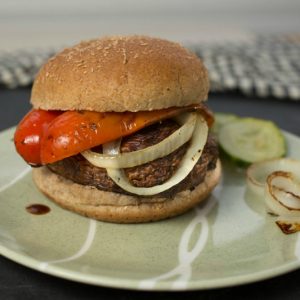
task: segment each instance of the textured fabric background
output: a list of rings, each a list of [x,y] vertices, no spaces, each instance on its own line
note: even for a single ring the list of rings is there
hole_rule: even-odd
[[[194,51],[202,58],[209,71],[211,83],[211,91],[239,91],[248,95],[255,95],[259,97],[272,97],[283,99],[300,101],[300,35],[280,36],[268,35],[264,35],[247,42],[229,43],[215,44],[217,43],[201,44],[194,43],[185,45]],[[31,84],[37,71],[46,60],[59,50],[51,48],[28,51],[17,51],[8,53],[6,52],[0,53],[0,86],[10,88],[15,88]]]

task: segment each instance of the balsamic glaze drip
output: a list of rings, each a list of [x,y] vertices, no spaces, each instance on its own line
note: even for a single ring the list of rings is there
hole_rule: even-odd
[[[36,215],[40,215],[47,214],[49,211],[50,213],[50,208],[48,206],[41,204],[33,204],[31,205],[30,205],[26,207],[26,211],[32,214]]]

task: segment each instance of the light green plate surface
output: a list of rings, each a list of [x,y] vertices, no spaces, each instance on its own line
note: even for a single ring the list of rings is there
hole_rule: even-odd
[[[262,204],[246,192],[244,172],[237,170],[231,165],[224,164],[223,179],[207,203],[182,216],[161,222],[136,225],[121,225],[98,222],[85,218],[64,210],[52,203],[35,188],[31,178],[30,170],[15,152],[12,140],[13,129],[0,133],[0,253],[5,256],[19,263],[42,272],[77,281],[98,285],[136,289],[157,290],[180,290],[199,289],[228,286],[260,280],[282,274],[299,267],[300,263],[300,234],[284,235],[274,223],[274,219],[265,213]],[[300,139],[290,134],[286,134],[290,157],[300,158]],[[51,212],[45,215],[38,216],[27,213],[24,207],[34,203],[45,204],[51,208]]]

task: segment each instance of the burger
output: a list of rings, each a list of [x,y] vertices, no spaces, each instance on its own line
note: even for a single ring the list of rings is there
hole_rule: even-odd
[[[209,129],[213,123],[213,115],[203,103],[207,98],[209,89],[208,73],[198,56],[176,43],[161,39],[142,36],[126,36],[124,37],[107,37],[83,42],[73,47],[67,48],[52,58],[41,68],[34,81],[31,96],[32,109],[19,124],[15,133],[14,140],[17,152],[33,167],[33,180],[38,188],[47,196],[62,207],[82,215],[99,220],[120,223],[134,223],[154,221],[171,217],[184,213],[208,197],[219,180],[221,171],[216,141],[209,135]]]

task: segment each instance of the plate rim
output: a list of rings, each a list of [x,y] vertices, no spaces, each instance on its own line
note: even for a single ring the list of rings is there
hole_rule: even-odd
[[[187,286],[182,288],[177,286],[170,289],[170,285],[171,281],[166,280],[164,281],[160,281],[158,285],[150,288],[144,287],[140,287],[139,284],[140,280],[134,279],[127,279],[115,277],[87,274],[67,269],[54,264],[48,265],[47,269],[41,269],[38,267],[41,263],[40,261],[24,254],[17,253],[7,248],[0,244],[0,254],[8,259],[20,264],[33,270],[59,278],[66,279],[72,281],[98,286],[117,288],[122,288],[131,290],[150,291],[188,291],[230,287],[252,283],[276,277],[298,269],[300,266],[300,261],[296,260],[279,266],[247,274],[226,277],[217,279],[201,280],[190,280]]]

